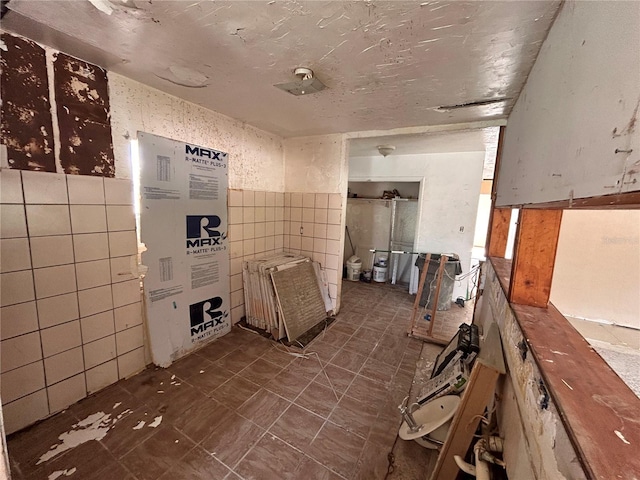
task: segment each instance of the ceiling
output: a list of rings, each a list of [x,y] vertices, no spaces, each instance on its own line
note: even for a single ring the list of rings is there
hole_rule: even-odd
[[[349,157],[380,157],[377,145],[392,145],[396,148],[389,156],[451,153],[464,152],[485,152],[483,179],[492,179],[494,172],[497,146],[499,134],[499,127],[491,127],[483,129],[431,134],[426,133],[420,134],[382,136],[375,137],[351,139],[349,143]]]
[[[287,0],[255,1],[82,0],[50,1],[10,0],[8,13],[3,19],[2,27],[179,97],[285,137],[456,123],[505,118],[516,100],[561,2],[557,1],[309,1]],[[310,67],[328,88],[316,94],[295,97],[272,86],[294,80],[293,71],[298,66]],[[446,110],[439,108],[497,99],[506,99],[498,103]]]

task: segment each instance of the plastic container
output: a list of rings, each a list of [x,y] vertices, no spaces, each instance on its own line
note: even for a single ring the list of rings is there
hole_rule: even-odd
[[[375,282],[382,283],[386,282],[387,274],[387,267],[385,266],[380,266],[379,264],[375,264],[373,268],[373,281]]]
[[[380,256],[377,261],[376,264],[380,267],[387,267],[388,265],[388,257],[386,256]]]
[[[362,266],[362,262],[360,258],[354,255],[348,259],[346,263],[347,267],[347,280],[352,281],[359,281],[360,277],[360,274]]]

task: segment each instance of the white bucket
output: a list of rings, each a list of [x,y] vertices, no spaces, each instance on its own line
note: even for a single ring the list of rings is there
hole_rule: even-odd
[[[360,258],[354,255],[348,259],[346,263],[347,267],[347,280],[352,281],[359,281],[362,264],[362,262]]]
[[[387,272],[387,268],[386,266],[382,267],[383,266],[374,265],[373,270],[373,281],[376,282],[382,283],[386,282]]]
[[[388,256],[381,256],[377,259],[379,260],[376,262],[378,266],[383,267],[387,267]]]

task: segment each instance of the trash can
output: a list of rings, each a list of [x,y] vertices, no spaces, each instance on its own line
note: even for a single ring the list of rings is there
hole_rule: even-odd
[[[455,276],[462,273],[459,257],[457,255],[449,257],[445,264],[438,300],[437,310],[440,311],[448,310],[451,306]],[[430,262],[427,268],[427,274],[424,285],[420,302],[420,306],[425,306],[429,309],[433,308],[433,303],[437,286],[437,277],[441,255],[439,254],[431,254]],[[420,278],[424,267],[426,255],[421,253],[414,264],[419,268]]]
[[[360,258],[354,255],[348,259],[346,263],[347,269],[347,279],[351,281],[359,281],[362,264],[362,262]]]

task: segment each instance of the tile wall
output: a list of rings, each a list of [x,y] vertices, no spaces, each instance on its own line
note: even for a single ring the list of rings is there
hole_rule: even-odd
[[[235,325],[245,315],[243,286],[242,279],[242,261],[265,256],[283,251],[284,241],[284,193],[280,192],[255,191],[251,190],[230,190],[228,197],[228,234],[230,249],[230,287],[232,311],[232,321]]]
[[[342,205],[340,194],[310,194],[273,192],[242,190],[229,190],[229,237],[231,254],[230,277],[232,312],[232,319],[235,324],[245,315],[242,276],[242,261],[284,251],[305,255],[320,263],[327,275],[331,296],[334,301],[334,308],[337,294],[337,282],[342,268],[339,261]]]
[[[140,285],[137,272],[137,245],[131,180],[1,169],[0,174],[0,251],[1,255],[0,338],[1,393],[6,431],[10,433],[63,409],[83,397],[142,369],[145,364]]]
[[[293,192],[284,194],[284,249],[293,253],[297,253],[307,256],[320,263],[326,274],[329,285],[329,292],[335,309],[336,304],[338,279],[342,276],[341,247],[340,239],[341,231],[342,201],[340,193],[307,193]]]

